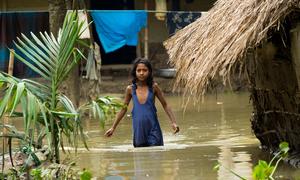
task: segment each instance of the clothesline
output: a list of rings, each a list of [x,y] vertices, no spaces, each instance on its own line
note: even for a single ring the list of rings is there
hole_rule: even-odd
[[[182,13],[188,12],[195,13],[199,13],[208,12],[206,11],[169,11],[171,10],[164,11],[148,10],[85,10],[88,12],[105,12],[109,13],[120,12],[139,12],[156,13],[173,13],[171,12]],[[38,10],[33,11],[29,10],[30,11],[0,11],[0,13],[31,13],[42,12],[40,13],[44,12],[48,12],[50,11]]]
[[[169,35],[173,35],[175,32],[196,20],[199,16],[200,17],[207,12],[193,11],[167,11],[145,10],[86,10],[92,16],[93,22],[95,24],[96,30],[94,34],[98,37],[105,52],[106,53],[112,52],[126,45],[133,46],[138,46],[139,31],[143,28],[145,28],[144,37],[144,53],[145,57],[148,57],[148,37],[149,35],[147,26],[148,20],[147,16],[153,15],[149,13],[166,13],[165,15],[164,24],[167,28]],[[19,34],[20,32],[29,34],[31,32],[36,33],[49,30],[49,11],[10,11],[6,12],[0,11],[0,17],[3,29],[5,29],[5,34],[0,34],[0,69],[7,69],[5,64],[7,61],[9,53],[7,47],[14,48],[13,41]],[[81,33],[87,36],[81,38],[89,38],[89,30],[87,28],[87,34]],[[77,13],[82,13],[87,12],[82,10]],[[84,16],[79,16],[79,18]]]
[[[172,12],[183,13],[187,12],[198,13],[207,12],[205,11],[168,11],[170,10],[164,11],[148,10],[87,10],[87,12],[137,12],[142,11],[140,12],[156,13],[165,13]]]

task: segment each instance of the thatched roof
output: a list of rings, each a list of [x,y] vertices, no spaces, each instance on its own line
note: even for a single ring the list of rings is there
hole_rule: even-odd
[[[223,76],[224,82],[230,78],[230,75],[235,68],[237,64],[242,65],[247,51],[250,48],[256,47],[263,40],[267,38],[267,34],[269,30],[279,28],[281,23],[285,18],[289,14],[300,7],[300,0],[218,0],[213,8],[208,12],[206,16],[202,17],[178,32],[164,43],[170,58],[170,62],[177,70],[176,85],[182,84],[186,92],[184,93],[201,96],[205,93],[211,79],[217,75]]]

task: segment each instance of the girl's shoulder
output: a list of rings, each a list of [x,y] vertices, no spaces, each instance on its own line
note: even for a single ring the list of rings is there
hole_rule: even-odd
[[[160,89],[157,82],[153,82],[152,88],[154,92],[155,93],[160,90]]]
[[[155,88],[159,88],[158,83],[157,82],[153,82],[152,88],[155,89]]]
[[[132,83],[130,86],[129,84],[126,88],[126,92],[131,94],[132,93],[133,85]]]
[[[135,84],[131,84],[127,86],[126,89],[128,90],[132,90],[132,89],[134,85]]]

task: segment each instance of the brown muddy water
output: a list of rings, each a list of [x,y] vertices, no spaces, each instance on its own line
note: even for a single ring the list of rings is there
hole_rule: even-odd
[[[269,160],[270,156],[267,152],[263,152],[259,147],[259,143],[251,131],[250,118],[252,108],[249,98],[249,94],[245,93],[236,94],[228,93],[227,94],[209,95],[205,98],[205,102],[197,106],[189,104],[184,114],[182,107],[182,98],[178,96],[170,96],[166,97],[176,116],[181,130],[179,134],[173,135],[169,121],[160,104],[156,102],[158,111],[158,115],[163,132],[165,145],[163,147],[133,148],[132,143],[132,130],[131,125],[130,110],[128,110],[127,117],[121,121],[113,137],[107,138],[103,136],[105,130],[101,129],[97,121],[85,121],[85,129],[89,137],[88,142],[90,150],[80,149],[77,159],[79,167],[89,169],[97,179],[114,180],[127,180],[131,179],[138,180],[142,179],[173,180],[187,179],[191,180],[195,179],[216,180],[214,179],[227,180],[239,179],[222,167],[217,171],[212,170],[217,161],[224,166],[231,169],[247,179],[251,179],[251,171],[259,159]],[[300,178],[300,170],[295,169],[285,164],[281,164],[279,170],[276,175],[276,179],[296,179]],[[108,121],[105,128],[108,129],[111,125],[113,121]]]

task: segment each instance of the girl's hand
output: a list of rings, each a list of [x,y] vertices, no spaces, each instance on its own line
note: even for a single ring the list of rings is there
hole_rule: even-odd
[[[178,133],[180,130],[176,123],[172,123],[172,127],[174,131],[174,134]]]
[[[109,131],[108,129],[104,135],[107,137],[109,137],[113,135],[115,129],[114,128],[110,128]]]

